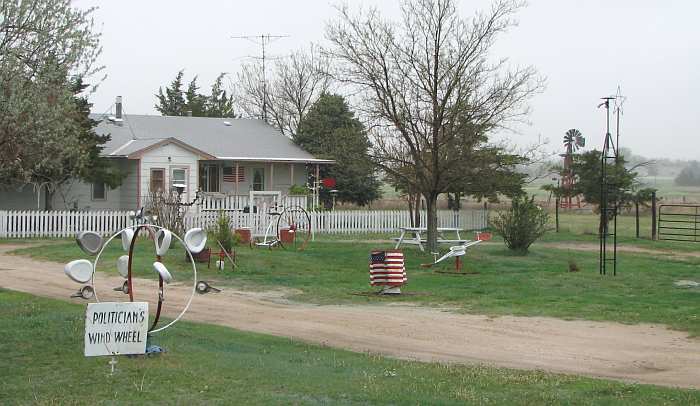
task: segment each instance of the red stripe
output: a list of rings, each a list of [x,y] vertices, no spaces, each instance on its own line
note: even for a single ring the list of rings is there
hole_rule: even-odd
[[[370,281],[385,279],[390,279],[403,280],[408,279],[402,274],[394,274],[392,275],[374,275],[370,276]]]
[[[404,276],[407,274],[403,271],[400,271],[396,272],[376,272],[370,273],[370,278],[388,276],[386,275],[392,276],[401,275],[399,276]]]

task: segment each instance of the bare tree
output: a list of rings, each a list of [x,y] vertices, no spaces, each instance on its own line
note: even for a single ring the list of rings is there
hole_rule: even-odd
[[[146,213],[152,218],[154,224],[161,226],[172,231],[176,234],[182,237],[184,236],[184,218],[186,209],[181,204],[181,198],[176,192],[172,191],[168,192],[159,190],[159,191],[150,192],[147,196],[144,205]]]
[[[338,20],[328,25],[326,36],[333,46],[328,53],[338,62],[335,78],[358,90],[359,108],[373,124],[374,159],[386,173],[402,180],[425,197],[427,208],[428,247],[434,252],[437,247],[437,196],[455,187],[465,177],[462,167],[470,164],[470,154],[488,143],[488,136],[496,129],[524,119],[528,112],[527,100],[544,86],[534,67],[509,67],[506,59],[490,60],[490,52],[498,36],[516,23],[511,17],[525,4],[517,1],[497,0],[489,12],[477,14],[469,20],[459,17],[454,0],[405,0],[402,7],[402,20],[398,22],[385,21],[375,8],[354,15],[347,6],[340,6]],[[406,176],[405,167],[413,168],[413,173]]]
[[[288,57],[277,60],[266,83],[262,65],[258,63],[243,65],[242,69],[238,76],[238,101],[242,109],[248,116],[264,119],[287,136],[291,136],[296,133],[297,126],[308,110],[323,92],[327,91],[330,81],[330,77],[326,72],[326,60],[315,47],[311,47],[309,51],[298,51]]]

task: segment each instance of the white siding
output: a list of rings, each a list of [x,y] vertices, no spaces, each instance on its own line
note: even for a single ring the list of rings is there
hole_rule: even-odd
[[[121,210],[135,210],[138,208],[137,193],[137,173],[139,161],[137,160],[128,160],[124,166],[124,170],[126,170],[128,175],[123,179],[121,187]]]
[[[198,156],[187,150],[174,144],[168,144],[145,153],[141,156],[141,167],[140,192],[141,204],[143,204],[144,200],[149,194],[151,169],[156,168],[160,168],[165,169],[165,186],[169,191],[172,179],[171,175],[173,168],[184,168],[188,170],[187,188],[183,196],[184,201],[189,201],[194,198],[194,194],[198,186]]]
[[[127,173],[120,186],[114,189],[106,188],[105,200],[92,200],[92,184],[76,180],[69,182],[54,194],[53,203],[53,208],[57,210],[65,209],[92,210],[117,210],[126,209],[133,210],[135,206],[136,201],[135,197],[129,202],[124,198],[124,194],[134,190],[136,185],[135,176],[136,163],[125,159],[119,159],[115,161],[120,170]]]
[[[32,185],[25,185],[24,187],[18,188],[4,188],[0,189],[0,210],[22,210],[44,208],[44,192],[42,187],[39,208],[37,205],[37,194]]]

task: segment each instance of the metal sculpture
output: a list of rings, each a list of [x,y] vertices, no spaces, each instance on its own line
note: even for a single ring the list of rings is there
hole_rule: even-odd
[[[285,243],[297,247],[300,251],[305,249],[311,237],[311,218],[307,211],[302,206],[292,206],[284,209],[277,220],[276,227],[277,234],[283,247]]]
[[[162,331],[171,326],[181,319],[190,306],[198,285],[196,264],[192,255],[200,252],[206,246],[206,232],[199,227],[188,231],[184,239],[162,227],[150,224],[139,224],[122,229],[103,242],[102,237],[95,233],[89,232],[78,233],[77,243],[86,253],[95,256],[94,262],[84,259],[75,260],[68,263],[65,267],[64,271],[67,276],[77,283],[86,284],[76,293],[71,296],[86,299],[94,298],[96,302],[101,302],[95,288],[96,268],[105,249],[116,236],[121,236],[122,248],[128,253],[119,257],[116,264],[117,271],[125,280],[122,285],[113,289],[128,295],[129,301],[134,303],[133,264],[135,243],[139,235],[155,234],[155,261],[151,267],[158,276],[157,306],[153,322],[148,330],[148,336]],[[165,285],[173,281],[173,275],[162,262],[163,257],[169,249],[173,240],[177,240],[186,248],[192,267],[192,292],[181,312],[171,321],[162,327],[158,327],[162,308],[165,297]],[[212,287],[206,291],[216,291]]]
[[[433,263],[421,264],[421,267],[430,268],[435,265],[447,259],[454,257],[455,259],[455,272],[462,272],[462,262],[461,257],[465,256],[468,248],[478,244],[484,240],[478,239],[477,240],[471,241],[465,244],[461,245],[452,246],[448,252],[438,259],[435,259]]]
[[[575,129],[570,129],[564,134],[563,143],[566,149],[566,153],[559,155],[563,157],[562,188],[562,194],[563,198],[560,204],[562,208],[566,208],[581,207],[580,199],[578,195],[575,196],[575,205],[573,201],[574,196],[572,196],[575,183],[575,177],[573,171],[573,153],[580,148],[585,146],[585,139],[579,130]]]
[[[262,246],[270,248],[275,247],[280,247],[285,248],[285,244],[298,248],[300,251],[305,249],[311,237],[311,218],[307,211],[301,206],[294,206],[283,208],[276,206],[268,213],[272,217],[266,228],[265,235],[262,242],[256,243],[256,246]]]
[[[608,263],[612,263],[613,269],[613,275],[616,275],[617,259],[617,237],[616,233],[617,223],[617,216],[619,209],[620,186],[615,180],[614,174],[609,173],[610,167],[617,168],[619,164],[619,155],[620,117],[625,97],[620,94],[620,88],[618,87],[617,96],[602,97],[603,102],[599,104],[597,108],[604,107],[606,112],[606,131],[601,158],[601,189],[599,235],[599,273],[603,275],[607,274]],[[617,121],[616,136],[614,141],[610,131],[610,100],[615,101],[614,112]],[[609,246],[612,241],[612,250]]]

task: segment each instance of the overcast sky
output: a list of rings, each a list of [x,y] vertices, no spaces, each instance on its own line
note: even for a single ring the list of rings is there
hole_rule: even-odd
[[[700,159],[699,118],[697,96],[700,90],[700,29],[696,20],[700,12],[700,2],[673,0],[531,0],[529,6],[518,14],[519,24],[500,40],[494,50],[494,57],[508,57],[513,64],[534,65],[547,79],[547,89],[532,100],[531,125],[520,128],[520,133],[507,135],[513,142],[522,145],[535,141],[540,135],[551,140],[550,149],[558,149],[566,129],[579,128],[587,139],[587,146],[600,148],[604,137],[605,114],[596,108],[600,97],[615,94],[618,84],[627,98],[622,119],[621,145],[648,157]],[[116,95],[123,95],[126,114],[157,114],[153,106],[158,87],[168,84],[180,69],[185,69],[186,82],[196,74],[205,93],[219,72],[237,72],[247,56],[260,54],[259,46],[231,36],[268,34],[289,36],[271,44],[268,51],[274,55],[285,55],[312,42],[323,43],[325,23],[335,17],[334,1],[323,0],[193,1],[112,1],[74,0],[77,7],[99,6],[95,16],[103,35],[101,64],[105,65],[107,78],[91,98],[94,113],[109,111]],[[351,5],[376,5],[388,17],[399,17],[398,3],[392,0],[351,1]],[[462,14],[467,17],[491,4],[487,0],[459,1]]]

